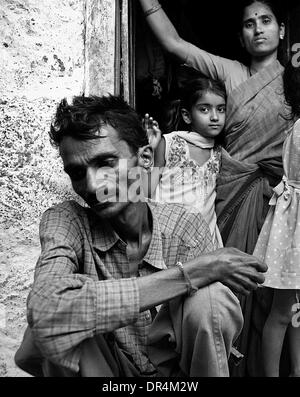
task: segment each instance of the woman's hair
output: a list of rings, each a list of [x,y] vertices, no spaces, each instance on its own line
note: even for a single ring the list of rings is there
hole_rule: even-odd
[[[293,66],[292,61],[289,61],[285,68],[283,75],[283,81],[284,93],[287,104],[291,107],[291,112],[293,117],[300,118],[300,66]]]
[[[284,22],[284,14],[282,4],[283,3],[279,0],[241,0],[240,4],[239,5],[239,22],[240,30],[242,27],[243,20],[245,9],[246,7],[250,6],[254,3],[260,3],[270,8],[270,9],[274,15],[278,24],[279,25]]]
[[[224,83],[220,80],[215,80],[204,77],[199,77],[194,79],[183,82],[179,92],[179,99],[176,99],[170,102],[166,109],[165,113],[164,132],[167,133],[178,130],[186,130],[188,126],[187,125],[182,118],[181,113],[181,109],[186,109],[190,111],[197,101],[202,97],[204,93],[209,92],[213,93],[222,97],[226,100],[226,91]]]

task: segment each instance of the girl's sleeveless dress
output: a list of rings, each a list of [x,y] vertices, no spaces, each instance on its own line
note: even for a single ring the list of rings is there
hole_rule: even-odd
[[[298,119],[293,128],[287,137],[283,149],[283,154],[284,176],[280,184],[274,188],[274,194],[270,202],[270,208],[261,232],[255,249],[254,254],[268,265],[268,269],[264,286],[279,289],[300,289],[300,119]]]
[[[219,172],[221,159],[221,148],[211,148],[210,158],[203,165],[199,165],[196,161],[191,158],[188,144],[185,139],[177,135],[177,131],[164,135],[166,144],[165,155],[165,166],[155,193],[155,200],[161,202],[184,204],[189,211],[200,212],[209,226],[213,239],[216,248],[223,247],[222,239],[217,224],[217,220],[215,210],[216,186],[216,179]]]

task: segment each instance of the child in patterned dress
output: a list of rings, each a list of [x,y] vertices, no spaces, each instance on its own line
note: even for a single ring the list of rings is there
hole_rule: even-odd
[[[297,312],[300,308],[299,301],[300,277],[300,68],[289,63],[285,69],[283,77],[285,98],[292,111],[292,117],[296,120],[284,143],[283,154],[284,175],[280,184],[274,188],[274,194],[270,202],[270,209],[262,229],[255,249],[254,254],[268,265],[264,286],[274,289],[272,307],[264,327],[262,342],[263,361],[265,376],[272,377],[278,377],[283,343],[286,333],[288,338],[290,354],[290,376],[300,377],[300,325]]]
[[[171,132],[163,135],[155,149],[154,162],[155,167],[152,173],[151,196],[156,201],[172,203],[183,203],[189,211],[200,212],[208,224],[216,247],[219,248],[223,246],[221,236],[217,226],[215,208],[216,186],[216,179],[219,171],[221,158],[221,148],[215,145],[215,138],[222,132],[225,122],[226,98],[225,88],[222,82],[203,77],[186,82],[182,88],[181,99],[173,102],[169,113],[171,117],[169,123],[172,127]],[[159,125],[151,120],[153,129],[157,131]],[[150,122],[146,114],[146,129]],[[158,134],[153,137],[157,141]],[[153,133],[150,137],[150,143]]]

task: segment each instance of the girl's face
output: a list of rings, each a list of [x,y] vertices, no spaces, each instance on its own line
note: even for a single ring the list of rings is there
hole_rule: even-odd
[[[224,126],[225,122],[225,118],[226,104],[225,99],[221,96],[217,94],[207,91],[202,95],[192,107],[190,111],[185,110],[187,109],[182,109],[182,116],[186,124],[190,125],[192,131],[198,132],[202,136],[208,138],[213,138],[220,134]]]
[[[251,56],[255,58],[259,57],[263,57],[271,55],[275,55],[277,58],[277,51],[280,38],[284,38],[284,23],[279,26],[275,16],[270,7],[258,1],[256,1],[244,9],[241,40],[242,45]]]

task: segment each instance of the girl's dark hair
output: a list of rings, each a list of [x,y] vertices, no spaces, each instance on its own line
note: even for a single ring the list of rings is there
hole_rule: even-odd
[[[283,75],[283,81],[284,93],[287,104],[291,107],[291,112],[293,117],[300,118],[300,66],[293,66],[292,61],[289,61],[286,66]]]
[[[181,114],[181,109],[186,109],[189,111],[197,101],[201,98],[204,93],[209,92],[213,93],[222,97],[226,100],[226,89],[224,83],[220,80],[215,80],[204,77],[199,77],[194,79],[183,82],[179,92],[179,99],[174,100],[170,102],[166,109],[164,128],[163,129],[165,133],[167,133],[178,130],[186,130],[188,126],[183,120]]]
[[[69,136],[78,140],[87,140],[99,138],[97,132],[105,125],[110,125],[119,133],[119,137],[127,143],[134,153],[141,147],[148,144],[148,139],[140,118],[133,108],[131,108],[122,98],[115,96],[110,95],[101,97],[95,96],[75,96],[70,104],[64,98],[60,103],[57,108],[55,117],[51,125],[49,134],[51,143],[58,148],[64,137]]]

